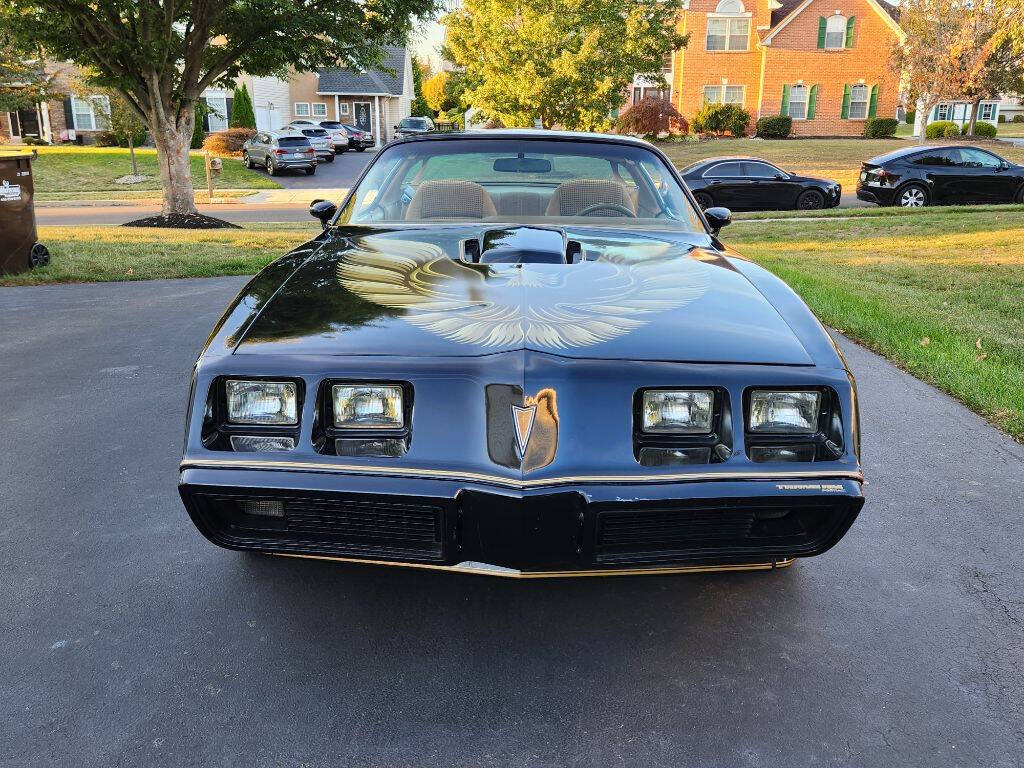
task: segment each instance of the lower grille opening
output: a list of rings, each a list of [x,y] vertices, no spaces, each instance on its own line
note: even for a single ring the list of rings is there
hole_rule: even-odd
[[[711,500],[653,507],[643,506],[605,510],[598,513],[595,544],[595,561],[599,563],[650,563],[711,556],[729,558],[747,556],[770,558],[813,554],[828,548],[852,522],[850,503],[845,499],[780,498],[763,500]]]
[[[284,495],[280,496],[203,494],[193,496],[197,508],[215,537],[226,546],[243,549],[271,549],[277,551],[297,551],[371,558],[439,561],[443,559],[442,533],[443,509],[440,505],[377,500],[368,498],[325,495]]]

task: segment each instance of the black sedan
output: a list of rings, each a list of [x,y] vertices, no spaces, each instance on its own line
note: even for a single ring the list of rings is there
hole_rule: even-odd
[[[663,152],[630,137],[532,131],[491,131],[481,134],[436,133],[394,142],[380,152],[339,208],[324,200],[310,206],[325,227],[319,235],[262,270],[226,309],[194,367],[179,490],[196,527],[215,544],[233,549],[519,577],[777,568],[830,549],[847,531],[863,505],[856,384],[830,336],[796,294],[772,273],[727,248],[717,236],[731,215],[721,208],[701,212]]]
[[[989,150],[965,145],[917,146],[902,148],[863,163],[857,187],[857,198],[878,204],[906,207],[921,207],[926,205],[1024,202],[1024,167],[1010,163]]]
[[[375,145],[375,140],[372,133],[368,132],[349,124],[340,124],[348,134],[350,148],[360,152]]]
[[[836,207],[840,204],[841,188],[837,182],[791,174],[764,160],[748,157],[716,157],[697,162],[681,171],[681,175],[702,209],[723,206],[735,210],[811,210]]]

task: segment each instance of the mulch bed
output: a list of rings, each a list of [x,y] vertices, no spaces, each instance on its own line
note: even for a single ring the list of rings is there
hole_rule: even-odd
[[[169,216],[158,215],[128,222],[122,225],[128,227],[148,227],[167,228],[200,229],[242,228],[224,220],[196,213],[197,214],[173,214]]]

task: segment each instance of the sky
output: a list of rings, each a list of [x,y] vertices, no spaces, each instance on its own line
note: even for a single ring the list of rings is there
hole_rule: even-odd
[[[417,30],[413,34],[410,41],[411,53],[422,59],[429,59],[434,70],[438,70],[440,66],[440,56],[439,52],[444,36],[444,29],[436,20],[460,5],[459,0],[442,0],[441,4],[442,8],[434,19],[422,22]]]

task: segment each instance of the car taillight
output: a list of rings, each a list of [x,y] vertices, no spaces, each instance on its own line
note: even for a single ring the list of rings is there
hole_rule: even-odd
[[[287,154],[287,151],[283,149],[273,149],[272,151],[274,155],[278,155],[278,156]]]

